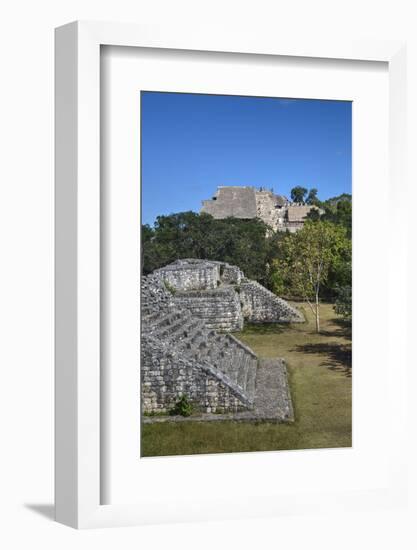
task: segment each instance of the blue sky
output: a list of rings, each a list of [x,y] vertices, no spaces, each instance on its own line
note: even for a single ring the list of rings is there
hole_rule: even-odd
[[[157,216],[189,210],[199,212],[202,200],[211,198],[220,185],[251,185],[257,187],[273,188],[275,193],[290,196],[290,189],[298,185],[308,188],[317,187],[322,200],[345,192],[351,194],[351,102],[306,100],[149,92],[141,92],[142,168],[142,223],[153,224]]]

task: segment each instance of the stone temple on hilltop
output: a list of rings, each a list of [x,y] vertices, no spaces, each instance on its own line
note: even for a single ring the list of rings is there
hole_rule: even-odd
[[[239,268],[223,262],[191,259],[185,259],[174,262],[142,278],[141,291],[141,373],[142,409],[144,422],[178,420],[179,417],[161,416],[156,413],[169,413],[181,397],[185,394],[203,420],[220,420],[224,418],[284,421],[291,420],[293,415],[284,361],[280,358],[259,360],[253,351],[233,336],[232,332],[240,330],[245,321],[256,323],[292,323],[305,321],[300,312],[255,281],[247,279]]]
[[[244,219],[260,218],[275,231],[286,231],[295,232],[302,228],[309,212],[318,207],[296,203],[291,203],[285,196],[274,194],[272,190],[259,189],[248,186],[219,186],[212,199],[202,201],[201,212],[209,214],[218,219],[223,219],[229,217]]]

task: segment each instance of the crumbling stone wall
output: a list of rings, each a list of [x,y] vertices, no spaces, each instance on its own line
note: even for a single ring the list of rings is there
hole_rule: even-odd
[[[226,263],[222,263],[220,269],[221,276],[221,280],[223,284],[232,284],[239,285],[244,277],[243,273],[237,266],[233,266]]]
[[[250,219],[256,217],[256,201],[254,188],[246,186],[221,186],[217,188],[215,196],[210,200],[204,200],[203,205],[202,212],[209,214],[218,219],[223,219],[231,216],[243,219]]]
[[[276,194],[271,190],[244,186],[219,186],[214,197],[209,200],[203,200],[201,212],[209,214],[218,219],[223,219],[229,217],[244,219],[259,218],[270,227],[272,231],[286,231],[295,232],[302,228],[307,218],[308,213],[314,206],[292,203],[284,196]]]
[[[257,217],[261,219],[270,227],[274,230],[282,229],[285,219],[285,209],[281,205],[277,203],[276,196],[270,191],[258,191],[254,194],[256,195],[257,213]]]
[[[203,321],[192,315],[191,310],[181,307],[175,300],[175,295],[166,289],[163,279],[157,273],[142,278],[141,293],[141,382],[142,410],[145,414],[168,413],[183,394],[194,404],[195,409],[204,412],[236,412],[252,408],[254,403],[256,373],[258,361],[256,356],[250,349],[228,334],[220,334],[205,327]]]
[[[283,300],[255,281],[245,280],[240,286],[239,292],[242,309],[242,313],[245,320],[256,323],[271,323],[275,322],[288,323],[303,322],[304,318],[299,311]]]
[[[172,263],[154,272],[157,277],[173,292],[172,301],[181,307],[185,308],[196,318],[204,321],[206,328],[213,328],[217,330],[230,332],[243,329],[244,319],[253,322],[300,322],[304,321],[303,317],[297,310],[256,282],[245,278],[244,274],[238,267],[222,262],[192,259],[183,259]]]
[[[232,285],[227,287],[221,287],[215,290],[197,291],[186,292],[182,291],[176,292],[173,296],[173,302],[190,311],[193,317],[203,320],[206,327],[224,331],[235,331],[243,329],[243,317],[239,297]]]
[[[155,270],[154,274],[157,275],[171,287],[176,290],[197,290],[216,289],[220,281],[220,265],[215,262],[209,262],[194,260],[179,260],[163,268]]]
[[[197,360],[193,362],[174,349],[168,350],[157,341],[146,338],[142,342],[142,362],[141,367],[142,389],[142,409],[146,414],[161,413],[169,413],[182,395],[186,395],[196,411],[205,412],[238,412],[250,408],[253,404],[239,387],[228,379],[226,375],[212,366],[202,364]]]

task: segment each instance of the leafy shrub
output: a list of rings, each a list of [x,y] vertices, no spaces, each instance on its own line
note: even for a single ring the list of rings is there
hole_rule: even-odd
[[[336,302],[334,306],[334,309],[336,313],[343,316],[346,320],[351,320],[352,316],[352,291],[350,286],[338,286],[336,290],[337,290],[337,295]]]
[[[170,415],[180,415],[186,417],[190,416],[191,415],[193,411],[193,407],[188,398],[185,394],[180,397],[180,398],[170,412]]]

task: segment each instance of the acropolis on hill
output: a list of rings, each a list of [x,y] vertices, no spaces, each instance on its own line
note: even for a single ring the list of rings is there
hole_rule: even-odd
[[[260,218],[275,231],[286,231],[295,232],[302,228],[309,212],[317,207],[299,203],[293,203],[285,196],[276,194],[271,190],[249,186],[219,186],[214,196],[210,199],[202,201],[201,212],[209,214],[218,219],[230,217],[245,219]]]

